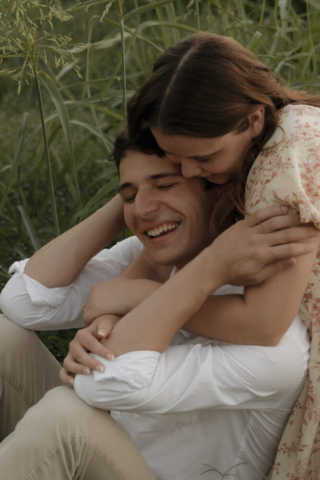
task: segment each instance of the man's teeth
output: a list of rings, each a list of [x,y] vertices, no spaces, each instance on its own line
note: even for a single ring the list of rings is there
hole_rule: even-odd
[[[164,232],[167,232],[168,230],[172,230],[176,229],[179,225],[178,222],[177,224],[171,225],[164,225],[160,227],[147,231],[148,236],[153,237],[157,236]]]

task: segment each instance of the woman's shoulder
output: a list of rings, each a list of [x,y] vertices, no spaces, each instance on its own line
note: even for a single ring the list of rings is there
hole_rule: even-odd
[[[273,148],[277,147],[281,150],[284,148],[292,146],[292,142],[296,144],[296,142],[305,144],[305,142],[319,136],[320,126],[320,108],[313,106],[297,104],[289,105],[280,110],[279,115],[279,125],[275,132],[266,144],[264,148]]]
[[[311,116],[312,117],[318,117],[319,119],[320,113],[320,107],[302,104],[290,104],[283,108],[279,112],[279,116],[280,124],[293,118],[297,119],[298,118]]]
[[[247,178],[246,193],[246,208],[251,212],[268,205],[279,204],[284,204],[299,212],[304,222],[311,221],[320,227],[320,196],[319,192],[320,184],[320,108],[304,105],[290,105],[281,110],[279,127],[256,159]]]

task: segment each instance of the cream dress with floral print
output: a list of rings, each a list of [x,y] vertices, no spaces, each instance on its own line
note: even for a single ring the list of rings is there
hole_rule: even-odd
[[[292,105],[284,108],[280,114],[280,125],[254,163],[248,177],[246,189],[246,210],[249,214],[264,207],[276,204],[284,204],[289,206],[291,211],[299,211],[302,222],[313,222],[320,230],[320,108],[301,105]],[[309,374],[304,387],[294,407],[283,434],[273,468],[268,478],[274,480],[320,480],[320,250],[316,258],[299,311],[300,316],[309,329],[311,340]]]

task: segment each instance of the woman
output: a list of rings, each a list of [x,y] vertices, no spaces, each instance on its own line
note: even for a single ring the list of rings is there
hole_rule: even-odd
[[[199,33],[186,38],[159,56],[155,63],[152,75],[128,104],[129,132],[134,136],[144,128],[150,128],[159,145],[171,161],[181,164],[183,174],[187,177],[196,176],[205,177],[223,191],[216,206],[213,223],[216,234],[222,233],[226,220],[231,223],[239,212],[251,213],[257,209],[272,204],[284,204],[299,212],[303,222],[312,222],[320,229],[320,200],[319,195],[320,163],[320,97],[287,89],[253,54],[232,40],[208,33]],[[257,287],[248,287],[245,294],[247,308],[260,312],[260,320],[280,322],[285,332],[298,309],[312,337],[309,377],[294,409],[281,441],[271,478],[317,479],[320,468],[320,457],[315,444],[320,441],[320,381],[319,370],[320,326],[318,309],[320,292],[319,271],[320,271],[319,252],[316,257],[312,254],[300,259],[294,267],[294,273],[282,272]],[[252,291],[257,301],[254,306]],[[314,246],[320,247],[317,239]]]

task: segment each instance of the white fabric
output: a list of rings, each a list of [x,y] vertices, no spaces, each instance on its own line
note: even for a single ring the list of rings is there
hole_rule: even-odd
[[[42,330],[79,328],[84,326],[82,316],[81,306],[87,303],[92,285],[99,282],[119,276],[140,252],[144,245],[135,237],[131,237],[109,249],[105,249],[89,261],[74,283],[66,287],[48,289],[35,280],[24,274],[25,267],[28,260],[17,261],[10,267],[9,272],[14,274],[2,291],[0,297],[0,306],[4,314],[13,321],[27,329]]]
[[[110,362],[98,357],[105,366],[105,372],[75,377],[75,390],[83,400],[95,407],[113,410],[112,415],[128,432],[151,468],[160,480],[187,480],[220,479],[222,474],[234,475],[237,480],[263,480],[271,467],[282,432],[293,405],[306,377],[309,353],[309,340],[306,328],[297,316],[277,347],[265,347],[232,345],[179,331],[173,339],[172,344],[164,354],[150,351],[131,352]],[[0,300],[4,313],[21,325],[37,329],[68,328],[81,325],[81,304],[85,303],[93,283],[119,275],[142,248],[137,238],[130,238],[108,251],[103,251],[90,262],[73,285],[62,289],[47,289],[23,274],[25,262],[16,262],[12,268],[16,272],[3,291]],[[223,286],[216,294],[239,293],[239,287]],[[200,475],[211,468],[216,470]]]

